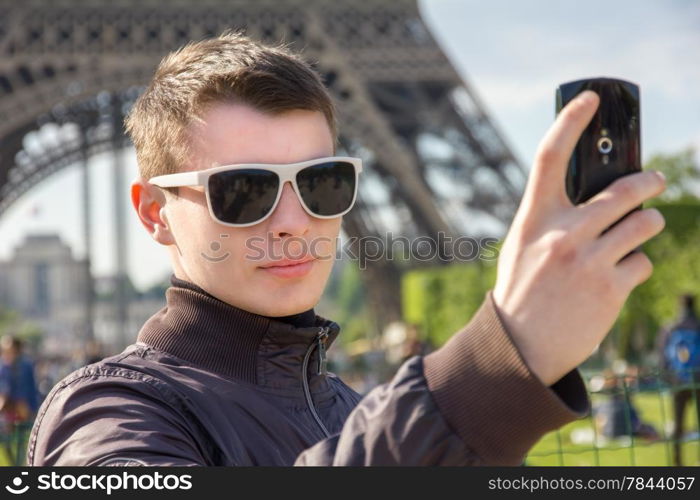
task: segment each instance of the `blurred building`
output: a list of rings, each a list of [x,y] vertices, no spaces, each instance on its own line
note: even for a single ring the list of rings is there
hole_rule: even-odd
[[[16,247],[11,258],[4,262],[0,261],[0,304],[14,310],[40,327],[45,332],[41,350],[48,355],[72,355],[83,348],[88,338],[86,303],[88,288],[88,279],[84,260],[74,258],[71,248],[56,234],[32,234]],[[94,323],[93,328],[94,338],[102,344],[106,353],[118,352],[127,344],[132,342],[141,326],[150,316],[166,303],[163,294],[142,294],[130,288],[125,339],[121,336],[114,297],[117,280],[112,277],[102,277],[95,280]]]
[[[70,248],[55,234],[33,234],[26,237],[23,243],[15,247],[13,256],[6,262],[0,262],[0,303],[19,312],[22,316],[38,325],[45,333],[45,348],[50,350],[73,349],[76,339],[76,332],[81,333],[85,331],[85,321],[83,308],[79,306],[84,304],[86,289],[86,279],[83,262],[74,258]]]

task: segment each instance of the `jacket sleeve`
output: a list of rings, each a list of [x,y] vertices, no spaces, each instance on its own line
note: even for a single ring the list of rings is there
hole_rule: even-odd
[[[53,388],[42,405],[31,432],[27,450],[27,466],[89,466],[96,465],[193,466],[205,464],[204,451],[198,446],[194,431],[183,426],[187,419],[182,417],[181,409],[170,403],[177,400],[167,387],[156,379],[128,369],[106,370],[89,366],[69,377]]]
[[[580,373],[575,369],[551,386],[545,386],[527,366],[499,317],[490,290],[485,300],[470,322],[453,336],[443,347],[424,357],[413,357],[404,363],[391,381],[374,389],[359,402],[338,434],[316,444],[299,455],[294,465],[520,465],[528,451],[544,434],[585,415],[590,411],[590,402]]]

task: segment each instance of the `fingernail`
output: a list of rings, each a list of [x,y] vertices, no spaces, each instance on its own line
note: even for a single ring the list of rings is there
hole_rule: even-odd
[[[578,95],[578,100],[583,103],[588,104],[592,103],[595,99],[596,98],[596,94],[594,91],[590,90],[586,90],[582,92]]]
[[[663,173],[663,172],[656,170],[655,172],[661,179],[661,180],[665,182],[666,181],[666,177]]]

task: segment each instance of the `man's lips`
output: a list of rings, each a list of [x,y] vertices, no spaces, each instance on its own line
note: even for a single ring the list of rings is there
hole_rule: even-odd
[[[270,263],[260,267],[264,271],[277,277],[282,278],[295,278],[304,276],[310,272],[314,264],[315,260],[312,256],[307,258],[292,260],[288,259],[284,259]]]
[[[316,259],[312,256],[308,256],[301,259],[282,259],[271,262],[259,267],[266,269],[273,267],[286,267],[299,265]]]

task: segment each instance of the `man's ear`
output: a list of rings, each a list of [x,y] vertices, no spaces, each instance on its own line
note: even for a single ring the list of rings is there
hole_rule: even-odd
[[[141,222],[153,239],[159,243],[166,246],[175,244],[175,240],[168,225],[164,209],[166,201],[165,195],[158,187],[151,184],[139,177],[138,177],[131,183],[131,199],[134,207]]]

